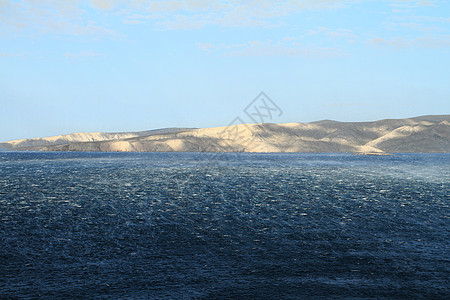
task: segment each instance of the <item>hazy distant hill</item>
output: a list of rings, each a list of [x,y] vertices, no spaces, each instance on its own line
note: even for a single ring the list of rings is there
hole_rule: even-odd
[[[402,119],[389,119],[372,122],[341,122],[326,120],[308,123],[262,124],[244,124],[222,127],[198,129],[174,128],[126,133],[78,133],[55,137],[17,140],[0,144],[0,148],[18,150],[62,151],[118,151],[151,152],[177,151],[184,152],[363,152],[381,152],[450,153],[450,115],[437,115]]]
[[[4,143],[0,143],[0,148],[7,149],[19,149],[36,147],[64,145],[72,143],[85,142],[99,142],[124,139],[159,134],[165,134],[175,132],[179,132],[191,129],[179,128],[166,128],[162,129],[158,129],[145,131],[135,132],[104,133],[96,132],[98,133],[75,133],[43,138],[38,138],[15,140]]]

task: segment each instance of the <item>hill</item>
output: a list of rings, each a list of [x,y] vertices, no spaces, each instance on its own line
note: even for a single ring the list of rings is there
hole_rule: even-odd
[[[141,152],[292,152],[346,152],[381,153],[385,152],[438,153],[450,153],[450,115],[436,115],[402,119],[388,119],[371,122],[342,122],[327,120],[307,123],[263,124],[244,124],[222,127],[197,129],[183,128],[171,128],[139,132],[117,133],[77,133],[52,137],[10,141],[5,143],[0,143],[0,148],[12,150],[67,151],[118,151]]]

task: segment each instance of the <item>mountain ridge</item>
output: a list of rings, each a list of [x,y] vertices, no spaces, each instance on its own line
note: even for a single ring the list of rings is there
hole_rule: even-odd
[[[450,153],[450,115],[426,115],[403,119],[387,119],[365,122],[342,122],[330,120],[326,120],[304,123],[287,123],[241,124],[221,127],[203,128],[168,128],[135,132],[109,133],[76,133],[51,137],[17,140],[0,143],[0,149],[17,150],[60,151],[108,151],[131,152],[303,152],[392,153],[408,152],[413,153]]]

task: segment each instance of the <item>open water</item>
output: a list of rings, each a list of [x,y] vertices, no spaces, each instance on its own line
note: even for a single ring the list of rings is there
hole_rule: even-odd
[[[345,154],[232,154],[170,153],[76,153],[0,152],[0,298],[65,298],[250,299],[352,298],[450,298],[450,154],[401,154],[393,156],[360,156]]]

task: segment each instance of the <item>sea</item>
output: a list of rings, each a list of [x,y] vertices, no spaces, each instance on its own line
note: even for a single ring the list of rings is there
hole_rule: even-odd
[[[174,153],[11,152],[0,152],[0,298],[5,299],[93,299],[338,299],[450,299],[450,154],[398,154],[391,156],[335,154]]]

